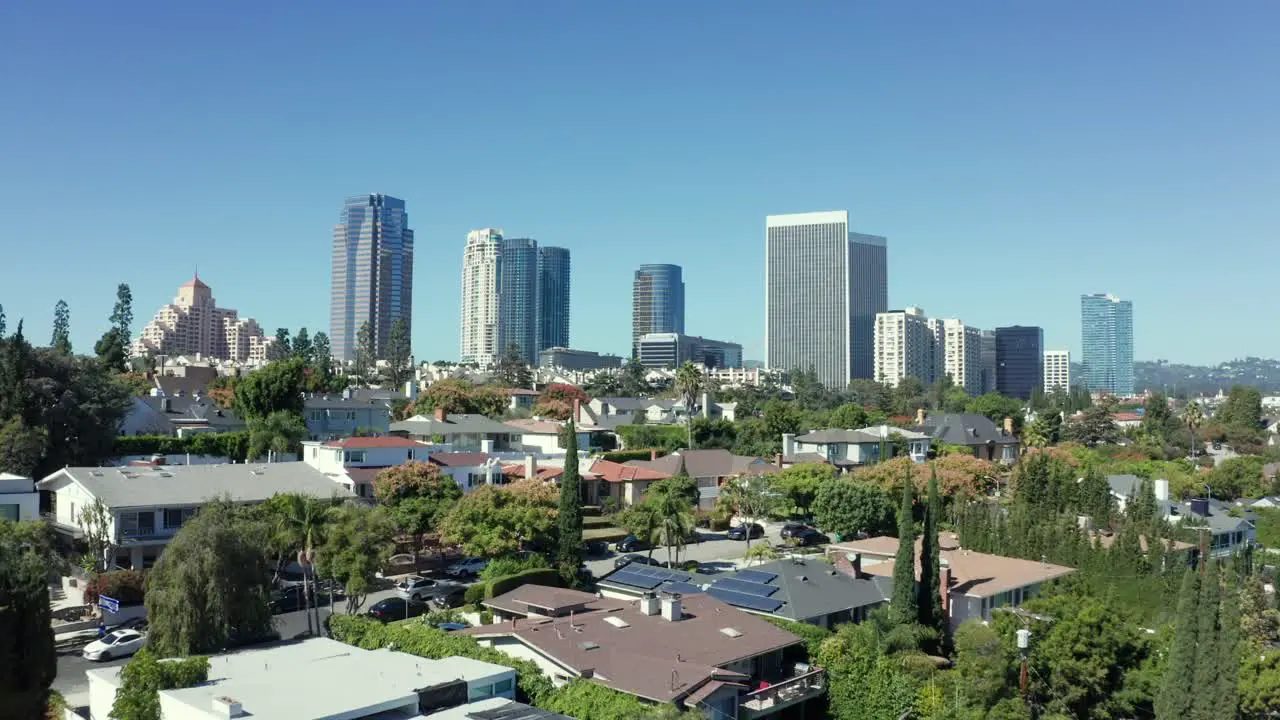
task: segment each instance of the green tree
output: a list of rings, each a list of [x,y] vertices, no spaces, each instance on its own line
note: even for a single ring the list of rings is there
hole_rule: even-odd
[[[77,518],[79,526],[83,529],[88,552],[82,559],[85,571],[93,573],[110,569],[106,564],[106,559],[114,554],[111,541],[112,537],[113,515],[102,498],[96,498],[91,502],[82,507]]]
[[[402,317],[397,319],[391,324],[384,359],[388,362],[387,379],[391,387],[398,391],[403,391],[405,384],[413,374],[410,332],[407,320]]]
[[[482,486],[464,495],[447,514],[440,528],[443,541],[460,545],[469,555],[496,556],[520,550],[523,542],[547,538],[555,524],[556,512],[556,492],[548,486],[536,480],[524,480],[502,488],[490,485]],[[528,483],[537,483],[539,488],[528,487]]]
[[[264,533],[253,527],[228,499],[208,502],[175,536],[150,572],[146,600],[149,629],[148,647],[162,656],[182,656],[225,649],[234,638],[263,636],[273,627],[269,598],[270,564],[262,541]]]
[[[845,538],[852,538],[862,535],[876,536],[888,530],[893,512],[892,502],[886,492],[874,484],[840,478],[821,483],[815,496],[814,513],[816,525],[824,531],[835,533]]]
[[[673,495],[677,497],[686,505],[690,507],[696,507],[700,499],[700,493],[696,481],[681,471],[670,478],[659,480],[650,484],[644,494],[645,501],[663,495]]]
[[[300,359],[288,359],[270,363],[264,367],[248,374],[236,383],[234,393],[236,411],[247,421],[266,417],[276,412],[290,412],[300,416],[304,408],[303,386],[304,366]]]
[[[291,354],[302,361],[306,365],[310,365],[314,360],[314,343],[311,338],[306,327],[301,327],[293,338],[291,345]]]
[[[1173,414],[1169,406],[1168,398],[1160,393],[1154,393],[1145,399],[1143,405],[1144,411],[1140,426],[1140,434],[1159,444],[1167,442],[1168,436],[1174,422]]]
[[[657,535],[662,545],[667,548],[668,564],[679,562],[679,553],[686,543],[686,539],[695,530],[693,507],[685,496],[675,493],[661,493],[647,499],[646,503],[651,505],[658,520]],[[672,553],[674,548],[674,558]]]
[[[774,480],[774,489],[780,493],[806,518],[810,516],[811,510],[819,488],[823,482],[834,480],[837,474],[833,466],[822,463],[799,463],[784,469]]]
[[[940,589],[940,568],[939,523],[942,511],[937,472],[935,467],[931,473],[928,488],[928,496],[924,517],[920,557],[921,575],[919,586],[918,605],[919,625],[935,629],[940,635],[946,631],[949,625],[949,619],[946,615],[942,606]]]
[[[1022,414],[1022,403],[1018,399],[1006,397],[995,392],[991,392],[971,399],[965,411],[983,415],[999,426],[1006,417],[1019,418]]]
[[[1203,410],[1198,402],[1193,401],[1188,403],[1181,414],[1180,419],[1183,425],[1187,427],[1190,433],[1191,447],[1190,454],[1192,458],[1196,457],[1195,444],[1197,429],[1203,424],[1204,418]]]
[[[901,660],[884,653],[883,649],[868,641],[867,636],[871,629],[859,624],[848,623],[839,626],[833,636],[822,643],[816,662],[827,670],[830,716],[842,720],[881,720],[901,718],[912,709],[916,699],[917,687],[912,677],[905,671]]]
[[[1193,687],[1200,689],[1193,697],[1191,718],[1198,720],[1215,720],[1222,717],[1225,709],[1218,706],[1218,676],[1222,653],[1219,648],[1218,617],[1221,594],[1220,568],[1216,561],[1208,560],[1201,583],[1197,611],[1196,654]]]
[[[179,660],[167,660],[162,662],[150,648],[143,648],[121,670],[121,684],[116,693],[109,717],[115,720],[161,720],[162,716],[158,691],[190,688],[207,681],[210,666],[208,658],[201,656],[190,657]]]
[[[1240,700],[1240,672],[1243,655],[1241,640],[1241,628],[1238,596],[1234,587],[1228,585],[1223,593],[1219,616],[1219,632],[1217,643],[1219,652],[1218,671],[1215,706],[1219,711],[1218,717],[1234,720],[1238,715]]]
[[[1106,399],[1086,409],[1080,419],[1069,422],[1064,428],[1064,438],[1091,447],[1106,444],[1114,444],[1120,437],[1119,431],[1113,419],[1114,401]]]
[[[16,523],[0,518],[0,707],[7,718],[43,718],[50,689],[56,675],[57,658],[53,634],[47,577],[53,552],[52,539],[46,526],[34,523]]]
[[[118,333],[123,342],[127,343],[131,337],[131,328],[133,319],[132,296],[130,286],[126,283],[120,283],[117,288],[117,299],[109,319],[112,326]]]
[[[7,328],[3,305],[0,305],[0,339],[3,339]]]
[[[355,355],[351,374],[361,383],[367,385],[376,375],[376,347],[373,326],[366,320],[360,327],[357,333]]]
[[[411,462],[382,470],[374,480],[374,493],[379,502],[389,508],[398,528],[402,531],[415,537],[414,555],[420,550],[424,535],[437,529],[450,510],[463,496],[462,490],[452,478],[445,476],[435,464],[423,462]]]
[[[326,375],[331,374],[332,355],[331,344],[327,333],[317,331],[311,340],[311,350],[312,362],[314,366],[322,369]]]
[[[837,407],[831,412],[827,423],[830,427],[855,430],[865,427],[869,424],[869,417],[866,411],[859,405],[855,403],[846,403]]]
[[[725,505],[730,508],[746,523],[766,518],[777,504],[777,497],[774,491],[772,477],[767,475],[746,475],[728,480],[721,488],[720,499]],[[750,549],[751,533],[747,531],[744,535],[747,548]]]
[[[957,703],[979,717],[1003,699],[1012,697],[1011,688],[1016,688],[1016,682],[1010,671],[1010,664],[997,631],[990,626],[971,620],[962,624],[955,633],[955,658]]]
[[[902,497],[898,515],[898,532],[899,546],[896,554],[893,575],[893,596],[891,602],[891,608],[894,618],[901,624],[916,624],[919,614],[917,601],[916,572],[915,526],[913,516],[913,484],[908,476],[903,483]]]
[[[126,337],[121,335],[118,329],[114,327],[106,331],[95,345],[94,350],[96,355],[103,365],[113,371],[118,372],[124,372],[128,355],[126,347],[128,342]]]
[[[494,371],[494,379],[506,387],[532,389],[532,375],[519,344],[513,342],[508,344],[499,358]]]
[[[47,442],[48,434],[43,428],[29,426],[16,414],[0,426],[0,472],[6,472],[33,478],[41,462]]]
[[[690,361],[685,361],[676,371],[674,382],[675,388],[684,403],[688,438],[688,447],[693,448],[693,438],[692,423],[698,396],[704,386],[704,379],[700,370]]]
[[[70,355],[72,351],[70,339],[70,319],[69,308],[65,300],[60,299],[55,306],[51,346],[55,352],[65,355]]]
[[[347,614],[354,614],[360,610],[376,580],[377,573],[387,562],[394,551],[395,523],[387,508],[366,506],[354,503],[346,503],[331,510],[323,544],[318,548],[316,569],[320,576],[330,578],[341,584],[344,589]]]
[[[288,328],[280,327],[276,331],[274,344],[270,347],[271,360],[279,360],[287,358],[293,355],[292,340],[292,336]]]
[[[248,458],[253,461],[270,453],[274,455],[299,451],[301,447],[300,443],[309,436],[309,432],[300,415],[295,412],[281,410],[272,412],[264,417],[254,417],[248,421],[249,445]]]
[[[1175,616],[1174,640],[1166,662],[1159,691],[1155,699],[1155,713],[1157,718],[1191,718],[1195,689],[1194,682],[1196,671],[1196,650],[1199,626],[1200,577],[1193,570],[1187,570],[1184,575]]]
[[[1261,426],[1261,392],[1256,388],[1243,385],[1235,385],[1230,388],[1226,400],[1214,414],[1214,419],[1224,426],[1252,432],[1258,431]]]
[[[558,545],[557,560],[564,577],[575,577],[583,558],[583,526],[581,486],[578,464],[577,434],[574,422],[571,418],[567,423],[568,433],[564,467],[559,490],[558,527]]]

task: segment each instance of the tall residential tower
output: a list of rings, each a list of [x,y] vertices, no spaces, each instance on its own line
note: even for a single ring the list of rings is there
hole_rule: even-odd
[[[766,334],[768,367],[780,370],[813,369],[821,382],[830,387],[845,387],[851,379],[875,377],[874,345],[876,314],[888,311],[886,238],[850,232],[847,210],[768,216],[766,220]]]
[[[538,277],[537,314],[538,330],[536,343],[539,353],[549,348],[570,346],[570,306],[571,266],[569,249],[558,247],[544,246],[538,248],[537,269]]]
[[[1082,371],[1084,382],[1090,391],[1100,391],[1123,397],[1134,395],[1133,342],[1133,326],[1132,303],[1107,294],[1094,294],[1081,296],[1082,340]]]
[[[375,355],[382,358],[394,322],[402,318],[410,328],[412,322],[413,232],[409,227],[404,201],[387,195],[371,194],[347,197],[339,222],[333,229],[332,260],[330,338],[333,357],[344,363],[355,358],[357,336],[364,323],[369,323],[373,331]]]
[[[468,232],[463,261],[460,334],[460,362],[487,366],[495,362],[500,352],[499,335],[499,265],[503,244],[503,231],[494,227]]]
[[[639,338],[645,335],[655,333],[670,333],[683,334],[685,313],[684,294],[685,287],[680,266],[667,264],[648,264],[642,266],[635,272],[633,284],[633,317],[632,346],[633,356],[638,356]]]

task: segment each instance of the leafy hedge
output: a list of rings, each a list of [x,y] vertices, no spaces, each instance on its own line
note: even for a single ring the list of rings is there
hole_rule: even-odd
[[[464,593],[464,602],[468,605],[477,605],[484,600],[487,585],[486,583],[476,583],[467,587]]]
[[[102,573],[93,577],[84,585],[83,592],[84,604],[97,605],[100,596],[105,595],[118,601],[122,605],[136,605],[144,602],[146,577],[144,573],[131,570],[122,570]]]
[[[243,461],[248,452],[249,442],[248,432],[235,432],[233,433],[201,433],[180,438],[163,435],[123,436],[115,437],[114,456],[161,454],[166,455],[183,455],[188,453],[196,455],[226,456],[233,460]]]
[[[487,583],[485,594],[486,600],[506,593],[526,584],[535,584],[556,587],[563,587],[563,582],[558,570],[542,568],[528,570],[504,577],[493,579]]]
[[[384,624],[366,617],[337,614],[330,619],[331,634],[337,640],[366,649],[381,649],[393,644],[396,650],[421,657],[440,659],[452,656],[460,656],[513,668],[517,673],[517,700],[541,707],[555,691],[551,682],[532,661],[519,659],[497,650],[481,646],[477,641],[468,636],[452,634],[418,623]]]
[[[647,717],[655,709],[635,697],[587,680],[576,679],[557,690],[550,696],[544,709],[570,717],[583,719],[606,718],[612,720],[627,720]]]
[[[805,642],[810,662],[818,656],[818,652],[822,642],[833,635],[831,631],[815,625],[797,622],[785,619],[767,616],[763,618],[778,627],[802,638]]]
[[[642,448],[657,448],[661,455],[688,446],[687,430],[684,426],[646,425],[621,425],[616,428],[616,432],[622,438],[625,448],[631,449]]]
[[[602,457],[606,460],[613,462],[620,463],[636,460],[650,460],[653,449],[635,449],[633,450],[620,450],[604,453]],[[660,457],[667,454],[659,449],[658,456]]]

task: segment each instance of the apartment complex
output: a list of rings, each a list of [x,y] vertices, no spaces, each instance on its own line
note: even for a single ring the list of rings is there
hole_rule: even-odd
[[[161,307],[131,346],[130,353],[135,357],[153,354],[172,356],[191,355],[241,362],[252,361],[264,361],[274,338],[267,338],[256,320],[239,318],[236,310],[217,306],[210,287],[196,276],[181,286],[173,302]]]
[[[1093,294],[1081,296],[1082,340],[1082,370],[1084,382],[1089,390],[1105,392],[1120,396],[1131,396],[1134,392],[1133,347],[1133,326],[1132,303],[1107,294]]]
[[[528,238],[506,238],[502,229],[485,228],[468,232],[463,262],[460,353],[462,362],[487,367],[497,362],[507,347],[514,345],[527,364],[536,365],[540,350],[568,344],[570,265],[568,249],[538,246],[536,240]]]
[[[876,314],[888,311],[886,238],[850,232],[847,210],[767,216],[766,221],[766,335],[768,368],[785,371],[812,368],[821,382],[832,387],[843,387],[852,379],[875,377],[874,341]]]
[[[997,389],[1002,395],[1027,400],[1034,390],[1042,388],[1044,384],[1043,372],[1044,366],[1043,329],[1033,326],[1009,326],[995,329],[997,371]]]
[[[896,388],[904,377],[913,377],[927,385],[945,376],[972,396],[983,393],[982,330],[965,325],[959,318],[929,319],[919,307],[909,307],[904,310],[881,313],[876,315],[874,354],[876,380]]]
[[[681,266],[666,264],[646,264],[636,270],[633,283],[633,317],[632,340],[633,356],[638,356],[639,339],[645,335],[655,333],[670,333],[683,334],[685,330],[685,290]]]
[[[1066,391],[1071,388],[1070,365],[1070,354],[1068,350],[1049,350],[1044,353],[1043,375],[1044,379],[1044,393],[1050,394],[1058,390]]]
[[[933,321],[934,331],[937,340],[938,352],[941,357],[942,373],[951,378],[953,384],[964,389],[971,396],[981,395],[983,390],[982,331],[977,328],[965,325],[960,319],[948,318]]]
[[[359,330],[367,321],[373,330],[375,355],[380,358],[384,355],[393,323],[401,319],[412,329],[412,302],[414,235],[409,226],[404,201],[387,195],[371,194],[347,197],[339,222],[333,229],[330,325],[330,338],[333,357],[343,362],[354,361]]]
[[[740,344],[675,333],[649,333],[637,339],[636,356],[640,364],[648,368],[675,368],[687,361],[709,368],[742,368],[742,348]]]
[[[553,346],[542,350],[539,354],[539,366],[543,368],[559,368],[569,370],[591,370],[620,367],[624,360],[618,355],[602,355],[593,351],[580,350],[557,346]]]

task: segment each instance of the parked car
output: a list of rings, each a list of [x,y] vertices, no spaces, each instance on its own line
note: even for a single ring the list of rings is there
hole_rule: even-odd
[[[812,528],[805,528],[804,530],[791,536],[799,546],[809,546],[830,543],[830,538],[824,534]]]
[[[131,656],[141,649],[145,642],[146,636],[137,630],[125,629],[112,631],[100,639],[87,644],[82,652],[84,658],[91,661],[107,661],[112,659]]]
[[[415,602],[422,602],[429,598],[442,592],[446,585],[442,582],[419,576],[408,576],[396,584],[396,593],[398,597],[411,600]]]
[[[440,622],[432,625],[433,628],[444,631],[454,631],[467,629],[469,626],[463,623],[449,622]]]
[[[447,609],[461,606],[464,602],[467,587],[458,585],[444,588],[430,598],[429,602],[431,606],[441,609]]]
[[[650,549],[650,544],[640,539],[633,535],[629,535],[615,545],[617,552],[628,553]]]
[[[746,540],[748,536],[748,531],[752,540],[764,536],[764,529],[759,523],[751,523],[739,525],[729,529],[727,533],[727,537],[732,540]]]
[[[632,563],[648,565],[660,565],[659,561],[650,558],[644,555],[636,554],[628,554],[617,557],[614,564],[615,569],[619,568]]]
[[[606,542],[599,540],[592,540],[585,543],[586,556],[604,556],[608,551],[608,547]]]
[[[488,560],[483,558],[469,557],[452,564],[446,569],[445,573],[447,576],[456,578],[463,577],[474,576],[481,572],[488,564]]]
[[[698,571],[699,563],[693,560],[682,560],[677,562],[663,561],[657,564],[658,566],[670,569],[675,569],[688,572],[694,572]]]
[[[814,529],[803,523],[798,523],[793,522],[784,524],[780,531],[780,535],[781,539],[785,540],[804,532],[813,530]]]
[[[368,615],[384,623],[423,615],[427,609],[426,604],[399,597],[387,598],[376,603],[369,609]]]
[[[113,627],[112,630],[122,630],[127,629],[136,630],[140,632],[146,632],[148,625],[148,621],[146,617],[137,617],[125,621]]]
[[[273,592],[269,604],[273,614],[298,611],[307,608],[305,598],[309,595],[313,606],[315,602],[315,592],[304,593],[302,585],[295,585]]]

